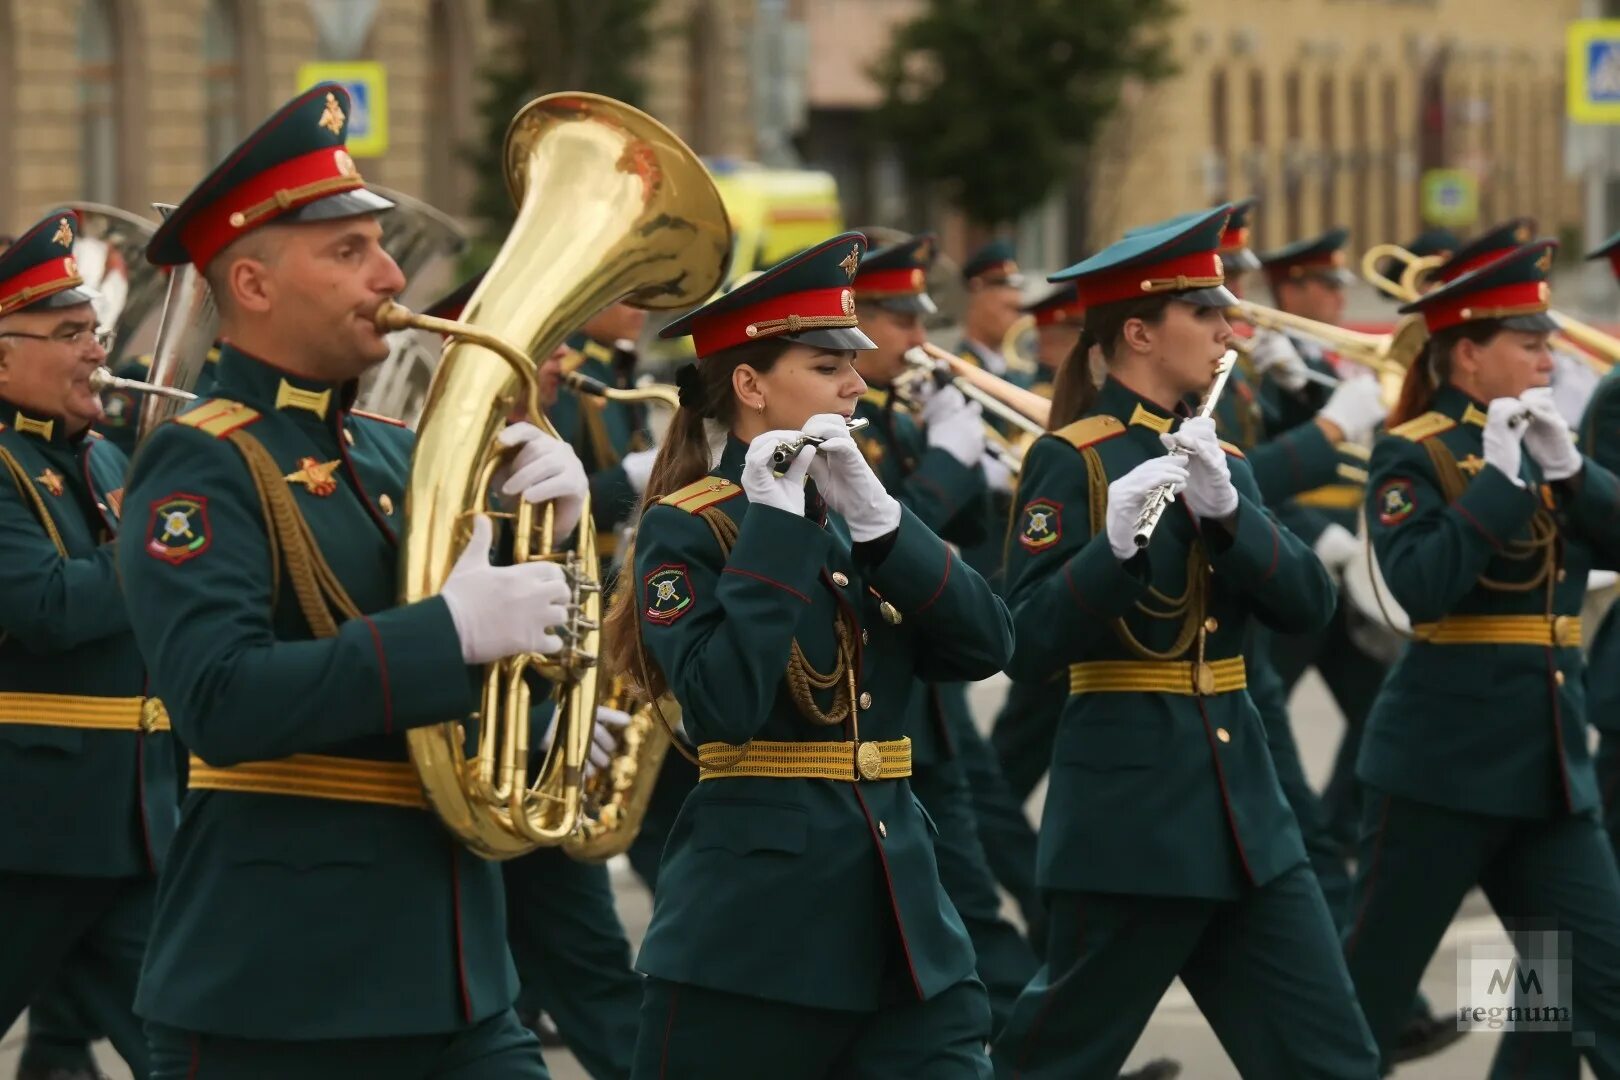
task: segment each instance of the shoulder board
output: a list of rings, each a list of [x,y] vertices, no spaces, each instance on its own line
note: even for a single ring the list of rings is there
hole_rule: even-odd
[[[1456,426],[1456,422],[1441,412],[1431,411],[1390,429],[1389,434],[1415,442],[1421,442]]]
[[[678,490],[658,501],[661,506],[671,506],[692,514],[742,494],[741,486],[723,478],[707,476]]]
[[[1052,433],[1056,436],[1068,442],[1076,449],[1082,449],[1121,434],[1125,431],[1125,425],[1114,416],[1103,414],[1083,418],[1067,426]]]
[[[261,415],[258,411],[244,404],[226,399],[212,399],[199,406],[175,417],[172,422],[197,429],[216,438],[224,438],[231,433],[260,419]]]
[[[1230,442],[1223,440],[1219,440],[1219,444],[1226,453],[1234,457],[1245,460],[1246,456],[1240,447]]]
[[[406,427],[404,421],[396,418],[357,409],[348,410],[350,415],[399,427]]]

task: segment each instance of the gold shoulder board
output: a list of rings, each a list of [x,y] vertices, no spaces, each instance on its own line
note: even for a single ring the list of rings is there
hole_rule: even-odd
[[[258,411],[244,404],[226,399],[212,399],[197,407],[175,417],[174,422],[200,430],[216,438],[224,438],[231,433],[260,419],[261,415]]]
[[[1125,425],[1114,416],[1103,414],[1083,418],[1053,433],[1068,442],[1076,449],[1082,449],[1125,432]]]
[[[695,514],[708,507],[742,494],[741,486],[723,478],[708,476],[677,490],[659,501],[659,505],[675,507],[691,514]]]
[[[1421,442],[1456,426],[1456,422],[1441,412],[1431,411],[1390,429],[1390,434],[1415,442]]]
[[[1221,447],[1227,454],[1244,460],[1247,457],[1239,446],[1225,440],[1218,440]]]

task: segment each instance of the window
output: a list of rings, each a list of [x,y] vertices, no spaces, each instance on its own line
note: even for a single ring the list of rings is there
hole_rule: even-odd
[[[1398,87],[1394,75],[1386,75],[1382,87],[1381,124],[1386,140],[1382,163],[1383,169],[1383,204],[1384,218],[1381,233],[1389,242],[1397,242],[1401,234],[1400,203],[1402,195],[1399,175],[1404,148],[1399,115]]]
[[[714,107],[720,83],[715,68],[720,58],[721,27],[711,4],[701,0],[692,7],[687,27],[687,141],[699,154],[714,154],[719,152],[719,124]]]
[[[1229,141],[1227,75],[1225,69],[1218,69],[1212,72],[1209,97],[1211,142],[1215,172],[1210,202],[1223,202],[1229,197]]]
[[[81,184],[83,196],[90,201],[117,203],[118,145],[118,124],[115,106],[118,77],[116,28],[109,0],[82,0],[77,31],[77,53],[79,65],[80,143]]]
[[[1288,243],[1300,237],[1303,231],[1301,195],[1303,183],[1301,93],[1301,83],[1299,72],[1289,72],[1284,81],[1285,141],[1284,145],[1283,176],[1285,203],[1285,233]]]
[[[205,14],[203,45],[206,149],[209,166],[219,163],[241,141],[239,94],[242,78],[239,22],[234,0],[210,0]]]
[[[1349,99],[1351,132],[1350,187],[1353,204],[1352,226],[1356,243],[1364,248],[1371,244],[1371,186],[1369,182],[1371,153],[1369,142],[1367,96],[1367,83],[1363,76],[1358,75],[1351,82]]]
[[[1336,88],[1331,73],[1321,77],[1318,90],[1320,183],[1320,224],[1324,229],[1334,227],[1338,218],[1336,203],[1337,184],[1340,161],[1338,150],[1336,120]]]

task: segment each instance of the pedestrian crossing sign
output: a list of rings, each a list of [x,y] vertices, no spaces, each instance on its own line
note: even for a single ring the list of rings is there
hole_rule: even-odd
[[[1574,122],[1589,124],[1620,124],[1620,20],[1572,20],[1567,30],[1566,84],[1568,118]]]
[[[388,148],[388,94],[385,65],[375,62],[313,62],[300,65],[297,76],[299,91],[324,82],[338,83],[348,91],[351,98],[345,149],[355,158],[383,157]]]

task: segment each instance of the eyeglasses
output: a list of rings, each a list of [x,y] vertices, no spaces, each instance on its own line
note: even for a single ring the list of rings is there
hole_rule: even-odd
[[[83,327],[69,332],[46,335],[16,331],[0,332],[0,337],[16,337],[50,342],[67,346],[71,348],[80,348],[92,341],[103,350],[110,349],[115,337],[115,332],[104,328]]]

